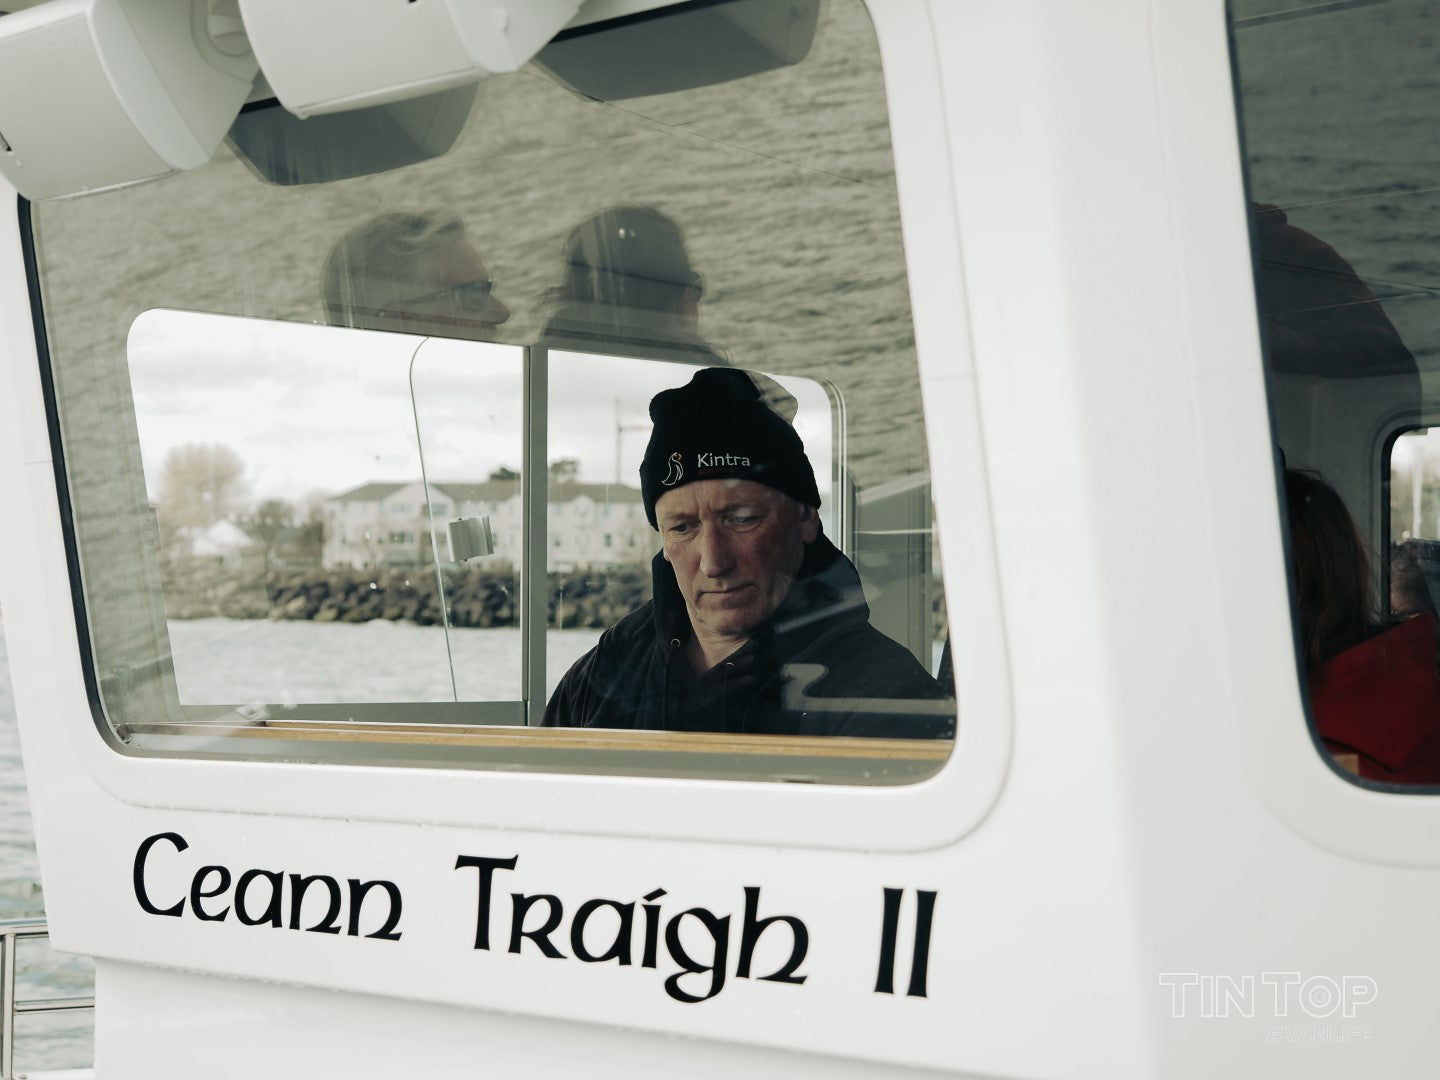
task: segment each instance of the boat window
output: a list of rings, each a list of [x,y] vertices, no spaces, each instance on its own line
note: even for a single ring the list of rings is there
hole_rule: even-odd
[[[182,707],[264,702],[272,710],[318,702],[521,701],[519,633],[468,635],[457,632],[485,620],[516,625],[494,598],[518,596],[524,538],[519,503],[521,443],[522,350],[515,346],[154,309],[137,318],[127,340],[127,356],[178,704]],[[451,549],[467,537],[466,525],[488,532],[486,551]],[[522,722],[517,708],[493,711],[495,722]],[[305,646],[321,626],[324,648]]]
[[[122,752],[869,784],[905,784],[933,774],[948,757],[956,721],[924,426],[883,85],[873,30],[860,0],[798,5],[787,23],[752,0],[714,5],[578,29],[524,70],[403,109],[355,115],[353,132],[443,112],[443,134],[402,153],[358,151],[349,122],[288,122],[274,102],[251,107],[210,165],[145,185],[29,207],[80,609],[100,730]],[[735,566],[707,565],[717,584],[695,589],[650,515],[716,486],[738,494],[675,533],[724,521]],[[735,67],[656,64],[652,86],[636,58],[733,24],[765,47]],[[734,654],[714,666],[691,619]],[[608,101],[606,71],[626,70]]]
[[[1436,594],[1431,583],[1440,582],[1440,527],[1435,516],[1437,478],[1431,425],[1440,423],[1440,266],[1434,254],[1440,228],[1440,153],[1431,130],[1440,99],[1433,75],[1432,9],[1421,0],[1299,6],[1267,0],[1232,0],[1230,7],[1249,192],[1257,289],[1287,516],[1299,671],[1308,693],[1315,742],[1343,774],[1412,794],[1440,786],[1440,680],[1436,674]]]

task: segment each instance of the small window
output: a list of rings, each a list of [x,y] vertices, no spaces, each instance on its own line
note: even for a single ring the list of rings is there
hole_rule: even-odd
[[[1440,610],[1440,428],[1403,431],[1391,444],[1388,468],[1389,514],[1389,539],[1385,603],[1392,620]]]

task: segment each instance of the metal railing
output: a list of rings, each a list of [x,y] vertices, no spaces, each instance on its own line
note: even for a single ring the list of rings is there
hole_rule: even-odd
[[[24,939],[48,937],[48,926],[43,918],[0,920],[0,1080],[14,1080],[13,1064],[15,1019],[18,1014],[54,1012],[94,1008],[94,998],[77,996],[18,999],[16,995],[17,953],[19,942]]]

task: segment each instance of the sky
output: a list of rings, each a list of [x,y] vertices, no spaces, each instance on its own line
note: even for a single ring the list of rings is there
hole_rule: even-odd
[[[1425,471],[1431,475],[1433,484],[1435,475],[1440,469],[1440,427],[1409,432],[1399,437],[1393,445],[1391,456],[1391,467],[1409,469],[1418,456],[1426,463]]]
[[[483,480],[501,466],[519,469],[522,463],[523,348],[512,346],[153,308],[136,318],[126,344],[143,461],[152,498],[168,451],[186,443],[219,443],[234,449],[246,464],[250,500],[278,498],[297,503],[316,491],[333,494],[370,482],[418,480],[423,473],[432,482]],[[582,482],[615,482],[618,444],[620,480],[634,486],[649,432],[648,401],[658,390],[688,381],[691,369],[683,365],[552,351],[547,424],[549,460],[577,458]],[[809,379],[778,378],[800,403],[796,421],[828,504],[832,433],[831,406],[823,387]]]

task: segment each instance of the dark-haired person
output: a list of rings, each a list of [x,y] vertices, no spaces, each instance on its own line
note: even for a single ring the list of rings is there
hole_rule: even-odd
[[[438,211],[396,211],[381,213],[350,229],[337,241],[328,256],[322,275],[322,295],[326,321],[334,325],[487,341],[510,316],[510,309],[496,296],[489,272],[458,216]]]
[[[545,329],[546,335],[660,344],[713,354],[723,362],[720,352],[702,338],[699,325],[704,282],[691,263],[682,229],[672,218],[652,206],[628,205],[603,209],[575,226],[564,243],[562,281],[547,297],[556,307]]]
[[[1417,401],[1421,391],[1416,361],[1376,297],[1351,264],[1326,242],[1291,223],[1284,210],[1270,204],[1252,204],[1257,266],[1257,290],[1266,330],[1268,359],[1274,370],[1280,373],[1335,376],[1387,376],[1403,378],[1406,388],[1395,395]]]
[[[1361,778],[1399,783],[1440,784],[1440,677],[1437,673],[1436,617],[1426,611],[1387,626],[1381,621],[1369,551],[1341,497],[1317,474],[1291,469],[1284,476],[1297,604],[1312,713],[1320,736],[1332,753],[1356,753]]]
[[[869,612],[855,568],[822,533],[816,480],[801,440],[789,422],[765,404],[750,377],[739,369],[701,369],[686,386],[658,393],[649,406],[654,426],[641,469],[642,494],[649,521],[661,533],[662,549],[652,563],[654,598],[609,629],[563,678],[546,708],[546,725],[770,734],[938,737],[953,731],[953,705],[936,682],[908,651],[869,624]]]

